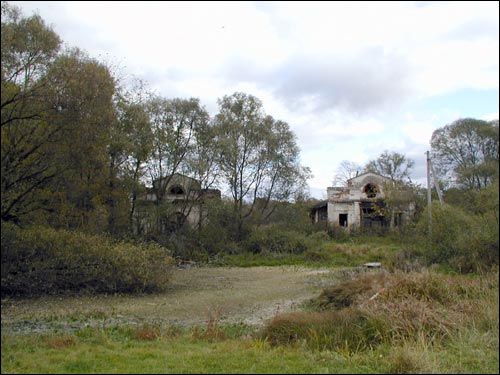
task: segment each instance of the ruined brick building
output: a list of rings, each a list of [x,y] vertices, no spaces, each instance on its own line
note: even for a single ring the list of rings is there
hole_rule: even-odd
[[[155,231],[161,233],[174,231],[185,225],[196,227],[203,224],[207,214],[206,203],[212,200],[221,198],[221,192],[217,189],[202,189],[199,181],[193,178],[177,173],[163,178],[155,180],[152,187],[147,189],[145,194],[137,201],[137,208],[135,216],[136,227],[135,229],[137,233],[147,233]]]
[[[388,227],[392,225],[397,226],[401,225],[408,221],[413,214],[414,210],[414,204],[410,203],[402,209],[391,212],[390,217],[384,209],[385,205],[385,198],[384,189],[387,184],[392,183],[390,179],[376,173],[368,172],[347,180],[347,186],[341,187],[327,187],[327,200],[321,202],[314,206],[311,211],[311,218],[316,223],[324,222],[325,226],[342,227],[349,229],[354,227],[371,228],[375,228]]]

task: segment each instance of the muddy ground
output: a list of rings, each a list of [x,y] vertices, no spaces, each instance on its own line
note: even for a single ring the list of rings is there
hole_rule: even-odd
[[[111,326],[121,324],[171,324],[184,325],[202,324],[210,318],[215,319],[222,323],[242,323],[250,325],[260,325],[278,313],[295,310],[305,301],[319,294],[323,286],[333,284],[345,270],[316,269],[288,266],[277,267],[223,268],[196,267],[175,270],[168,290],[159,294],[140,295],[60,296],[26,299],[3,299],[1,305],[2,331],[15,332],[25,332],[79,329],[86,326]]]

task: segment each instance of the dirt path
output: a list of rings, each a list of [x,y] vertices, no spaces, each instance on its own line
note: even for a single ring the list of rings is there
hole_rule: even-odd
[[[235,323],[240,322],[258,326],[278,312],[290,311],[298,307],[301,302],[318,294],[325,283],[329,283],[335,276],[333,271],[284,266],[278,267],[225,268],[195,268],[175,270],[171,285],[167,291],[160,294],[132,296],[104,296],[48,297],[32,299],[2,299],[1,313],[2,329],[19,332],[28,331],[43,331],[57,329],[76,329],[85,326],[105,326],[124,323],[135,324],[151,323],[188,325],[203,323],[211,315],[221,321]]]

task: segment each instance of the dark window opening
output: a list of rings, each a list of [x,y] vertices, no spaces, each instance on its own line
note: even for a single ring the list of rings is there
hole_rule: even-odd
[[[324,209],[322,209],[318,210],[318,216],[320,221],[326,221],[328,217],[327,210],[325,207]]]
[[[361,226],[365,228],[383,228],[388,227],[389,223],[385,216],[384,217],[381,209],[385,206],[382,202],[377,203],[369,202],[362,202],[360,206],[361,210]]]
[[[169,216],[164,216],[161,220],[161,229],[162,233],[172,233],[177,231],[178,230],[183,227],[187,220],[187,218],[184,214],[180,212],[177,212]]]
[[[402,224],[402,213],[396,213],[394,219],[394,225],[397,226],[401,226]]]
[[[343,227],[347,227],[348,225],[348,214],[339,214],[339,225]]]
[[[375,198],[378,192],[377,186],[370,183],[364,187],[364,192],[367,196],[369,198]]]
[[[170,192],[171,194],[180,195],[184,194],[184,190],[181,188],[183,187],[181,187],[177,185],[177,186],[172,187],[170,190]]]

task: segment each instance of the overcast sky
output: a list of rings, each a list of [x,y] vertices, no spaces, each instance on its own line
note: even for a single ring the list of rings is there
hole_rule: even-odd
[[[311,167],[314,177],[309,182],[312,197],[324,198],[340,162],[346,160],[364,164],[386,150],[403,153],[416,162],[412,177],[415,182],[425,184],[425,154],[433,131],[460,118],[499,119],[499,2],[389,2],[385,3],[295,2],[199,2],[15,2],[26,16],[37,12],[51,25],[69,47],[78,46],[93,56],[117,65],[128,74],[145,79],[154,90],[166,97],[199,98],[213,116],[217,111],[217,98],[239,91],[254,95],[262,100],[265,112],[288,123],[297,136],[303,165]]]

